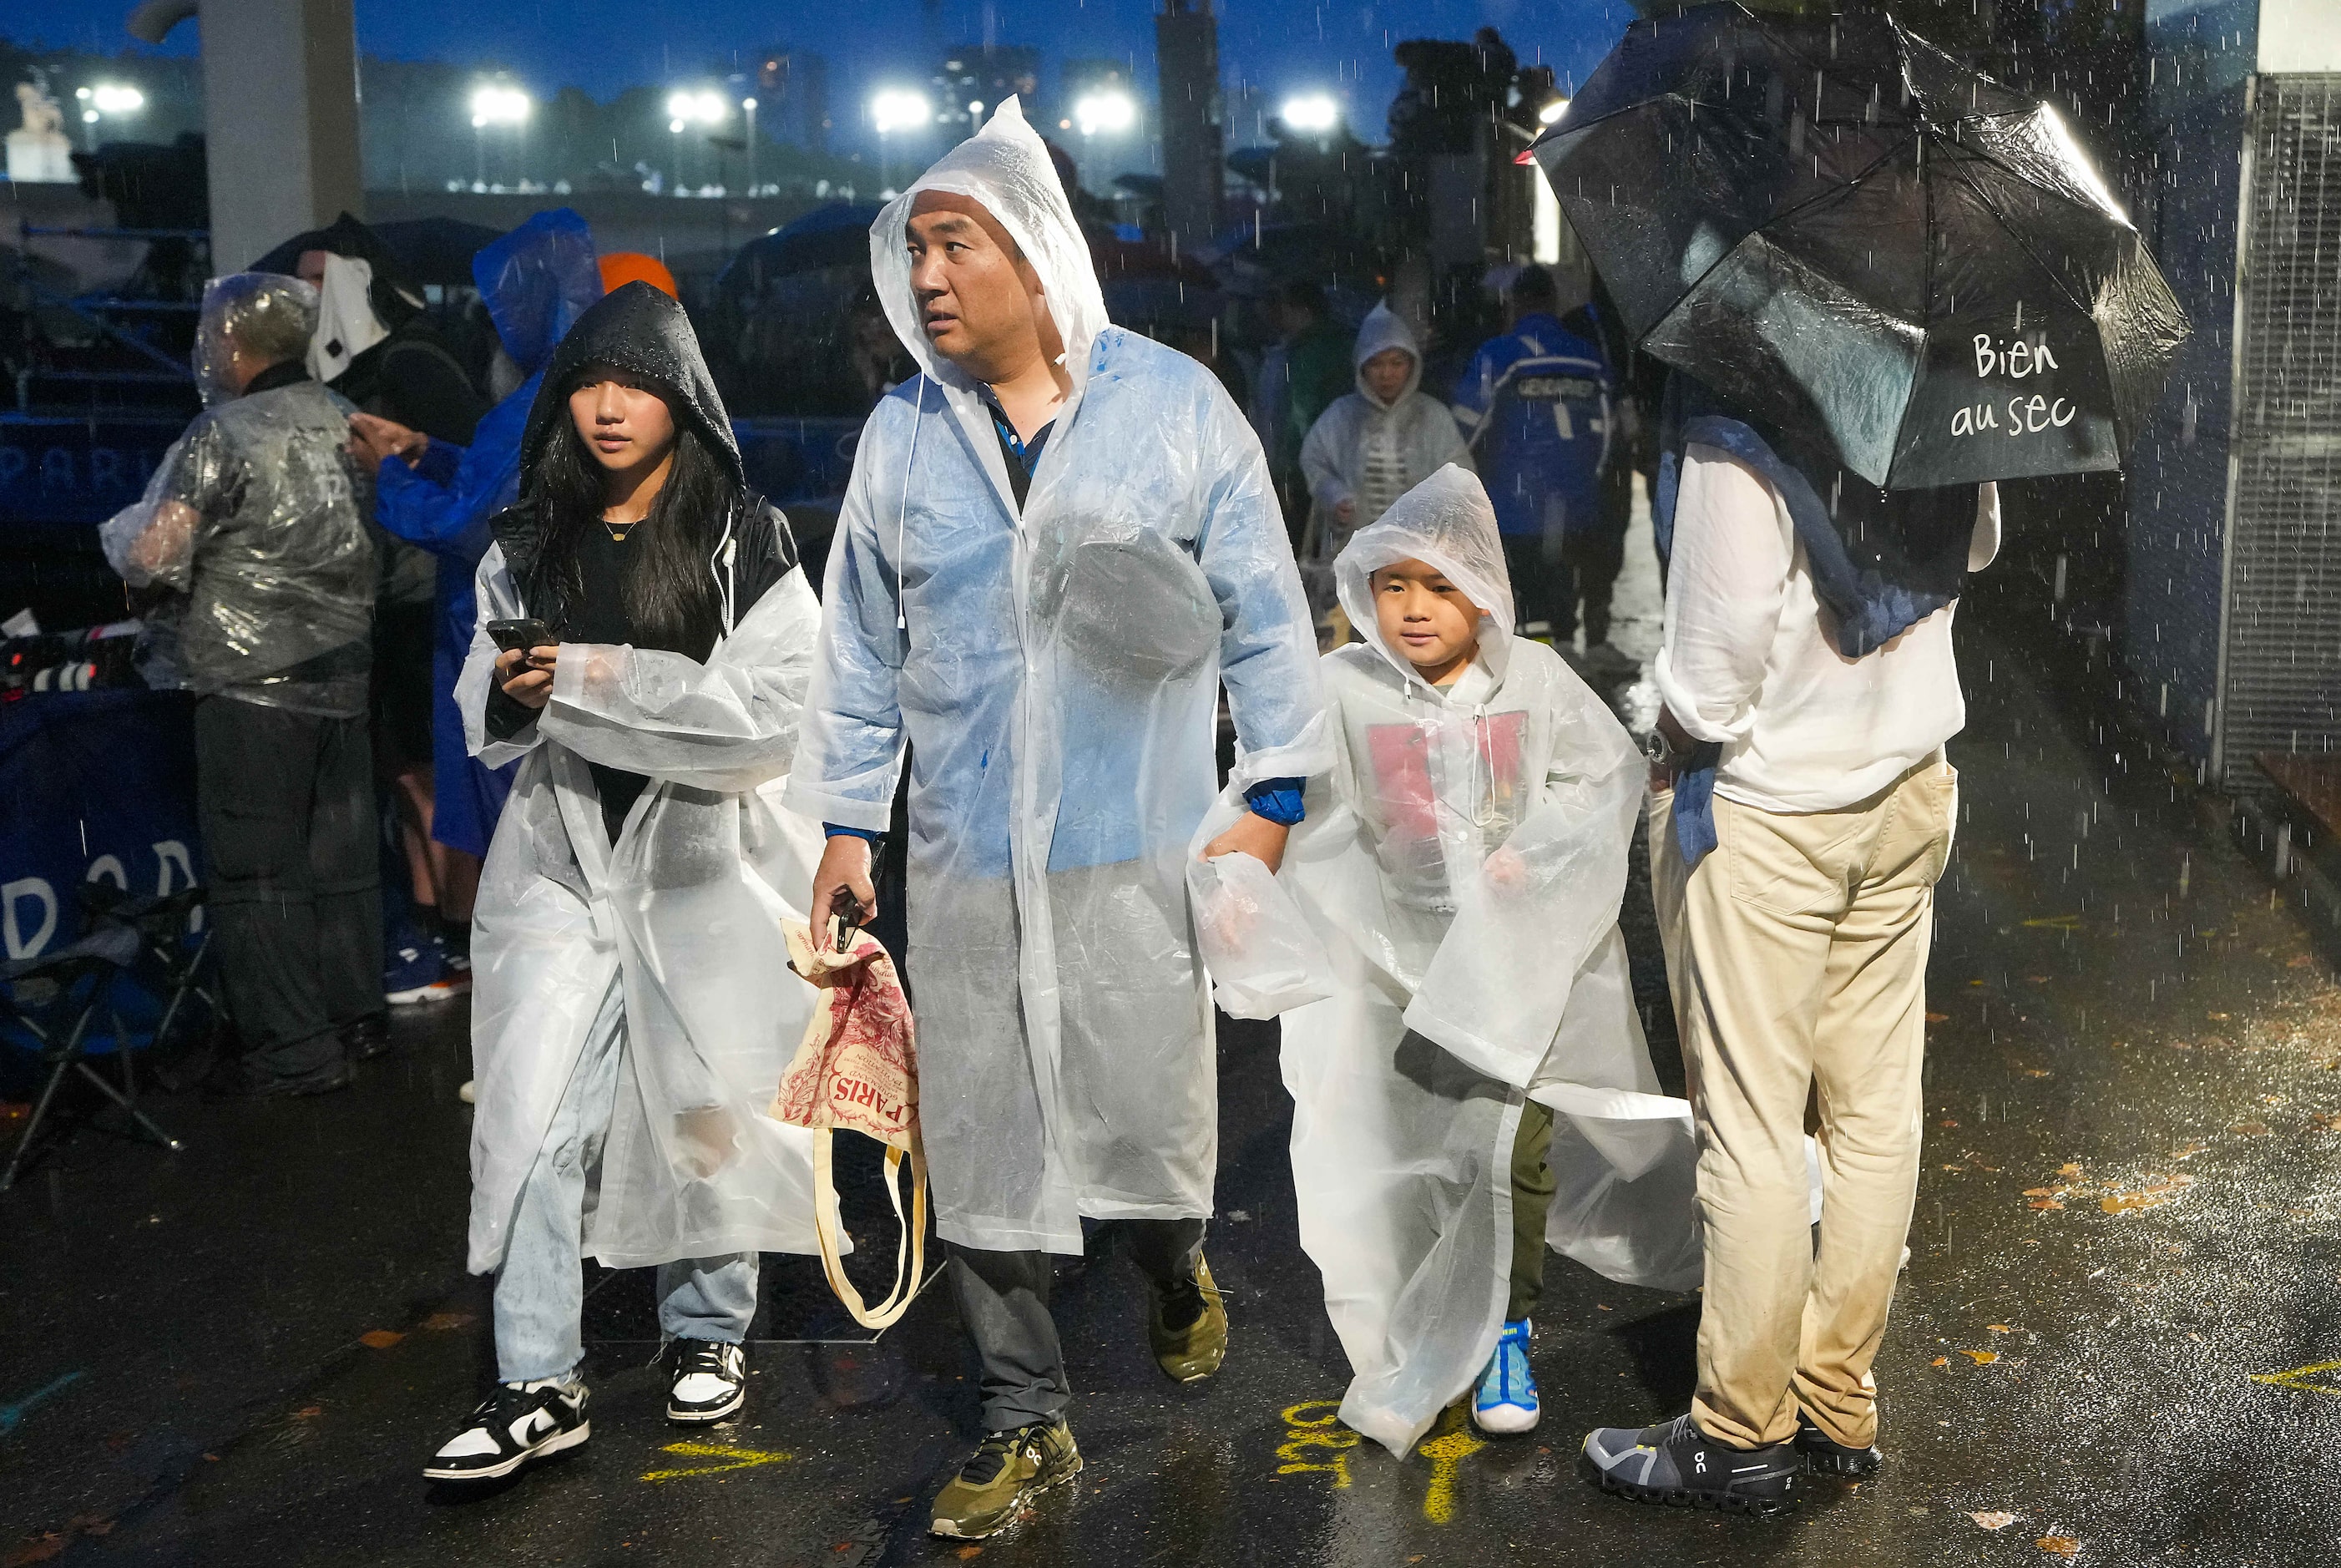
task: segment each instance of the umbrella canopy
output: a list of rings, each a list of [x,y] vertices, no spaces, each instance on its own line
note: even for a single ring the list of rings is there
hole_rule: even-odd
[[[1713,5],[1633,25],[1533,152],[1643,350],[1699,379],[1725,404],[1778,428],[1824,439],[1845,466],[1887,489],[2114,469],[2152,407],[2187,324],[2135,230],[2056,111],[1972,72],[1878,12],[1808,21],[1754,16],[1738,5]]]

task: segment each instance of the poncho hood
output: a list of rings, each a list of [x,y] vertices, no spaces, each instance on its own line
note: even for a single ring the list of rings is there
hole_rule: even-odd
[[[556,345],[603,294],[593,242],[585,219],[566,207],[537,214],[475,254],[472,265],[473,279],[507,355],[526,375],[543,369]]]
[[[1412,664],[1380,634],[1370,579],[1374,570],[1410,557],[1436,567],[1481,609],[1479,658],[1499,681],[1503,675],[1515,622],[1513,596],[1493,506],[1477,475],[1451,463],[1444,465],[1390,505],[1377,522],[1357,532],[1334,562],[1340,602],[1356,629],[1403,678],[1420,680]]]
[[[943,385],[971,390],[973,382],[941,355],[927,338],[911,285],[906,228],[916,196],[923,191],[945,192],[975,199],[1001,224],[1038,273],[1066,355],[1063,364],[1077,388],[1087,380],[1090,347],[1109,321],[1088,243],[1077,224],[1045,143],[1025,120],[1018,97],[1002,100],[980,132],[953,147],[882,210],[871,228],[872,265],[877,294],[898,338],[928,376]]]
[[[1423,370],[1422,356],[1419,342],[1408,324],[1384,302],[1378,303],[1362,322],[1351,354],[1357,391],[1370,404],[1379,408],[1394,408],[1420,388]],[[1399,394],[1386,404],[1370,390],[1362,369],[1369,359],[1392,347],[1405,351],[1412,361],[1407,380]]]
[[[727,415],[692,326],[680,303],[649,284],[633,281],[607,295],[587,309],[558,344],[532,407],[523,439],[521,459],[523,490],[560,420],[567,418],[566,400],[578,375],[592,366],[604,364],[655,381],[670,394],[676,415],[691,424],[738,487],[746,489],[742,460]]]

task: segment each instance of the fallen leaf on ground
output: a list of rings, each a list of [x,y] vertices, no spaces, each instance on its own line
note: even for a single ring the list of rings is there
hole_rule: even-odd
[[[1957,1128],[1960,1124],[1956,1119],[1945,1118],[1939,1122],[1939,1125],[1948,1128]]]
[[[2300,954],[2288,960],[2286,966],[2290,968],[2306,968],[2313,965],[2314,960],[2310,954]]]
[[[376,1329],[359,1335],[360,1343],[373,1349],[387,1349],[402,1342],[405,1335],[400,1332]]]
[[[293,1412],[293,1419],[299,1420],[314,1419],[324,1414],[321,1405],[308,1405]]]
[[[2043,1078],[2052,1075],[2050,1070],[2036,1069],[2025,1069],[2027,1075],[2035,1078]]]
[[[2227,1130],[2232,1133],[2247,1136],[2264,1136],[2268,1134],[2269,1129],[2263,1122],[2248,1121],[2231,1125]]]
[[[2072,1556],[2077,1553],[2080,1543],[2075,1538],[2057,1536],[2042,1536],[2036,1541],[2036,1546],[2045,1553],[2065,1556]]]
[[[971,1544],[958,1549],[955,1554],[960,1561],[967,1561],[981,1554],[984,1549],[980,1545]]]
[[[2107,1213],[2117,1213],[2153,1207],[2169,1202],[2184,1188],[2192,1184],[2193,1177],[2175,1175],[2161,1183],[2131,1192],[2117,1192],[2102,1199],[2100,1206]]]
[[[1948,1365],[1948,1358],[1939,1356],[1929,1363],[1932,1367],[1944,1367]]]
[[[2230,1016],[2226,1012],[2210,1012],[2207,1014],[2207,1018],[2212,1021],[2227,1021]]]
[[[1929,1023],[1940,1023],[1948,1021],[1950,1015],[1941,1013],[1930,1012],[1926,1014],[1926,1021]]]
[[[1958,1353],[1969,1357],[1977,1365],[1989,1364],[1999,1359],[1997,1352],[1961,1349]]]
[[[2175,1160],[2187,1160],[2207,1150],[2207,1145],[2200,1143],[2190,1143],[2173,1150],[2170,1157]]]
[[[2014,1523],[2017,1516],[2014,1513],[2003,1511],[1970,1512],[1968,1516],[1978,1526],[1987,1531],[1998,1531]]]
[[[1999,1333],[2006,1333],[2013,1332],[2011,1325],[2004,1323],[1994,1323],[1987,1325],[1988,1332]]]
[[[425,1332],[449,1332],[465,1327],[476,1321],[476,1314],[463,1312],[440,1312],[433,1314],[424,1320],[421,1326]]]
[[[2027,1207],[2040,1211],[2063,1210],[2066,1206],[2060,1200],[2050,1198],[2033,1201]]]
[[[2025,1190],[2023,1195],[2029,1197],[2046,1197],[2057,1195],[2061,1189],[2047,1187],[2037,1187]]]
[[[2060,1176],[2077,1177],[2082,1174],[2082,1167],[2077,1163],[2068,1163],[2059,1167],[2056,1174]]]

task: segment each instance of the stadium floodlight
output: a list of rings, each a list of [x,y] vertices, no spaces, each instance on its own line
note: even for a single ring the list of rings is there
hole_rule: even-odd
[[[100,84],[89,92],[89,99],[95,110],[103,114],[121,115],[136,113],[144,106],[145,100],[143,92],[134,86],[115,84]]]
[[[712,90],[680,91],[671,94],[666,105],[672,129],[674,124],[712,126],[723,125],[730,114],[728,95]]]
[[[933,112],[931,103],[923,94],[910,89],[890,88],[878,91],[871,100],[871,113],[877,133],[882,136],[900,130],[912,129],[928,125],[931,121]]]
[[[1546,125],[1556,124],[1566,114],[1570,100],[1566,97],[1556,97],[1539,109],[1537,116],[1539,123]]]
[[[1101,90],[1083,95],[1073,106],[1073,121],[1083,137],[1104,134],[1116,134],[1128,131],[1137,122],[1138,105],[1130,94],[1117,90]]]
[[[485,83],[475,88],[469,101],[474,129],[495,125],[518,125],[525,123],[532,112],[533,101],[529,94],[517,86],[503,83]]]
[[[1332,132],[1340,123],[1340,112],[1337,100],[1325,93],[1310,93],[1289,98],[1281,106],[1280,116],[1288,129],[1303,134],[1321,135]]]

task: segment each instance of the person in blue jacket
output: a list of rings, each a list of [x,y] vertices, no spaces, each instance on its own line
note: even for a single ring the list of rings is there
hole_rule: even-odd
[[[1598,663],[1608,658],[1611,589],[1622,564],[1624,520],[1605,499],[1602,475],[1612,456],[1613,377],[1599,346],[1562,325],[1556,283],[1546,268],[1529,265],[1513,284],[1507,299],[1511,325],[1479,347],[1457,385],[1452,405],[1497,514],[1523,636],[1547,635],[1558,648],[1573,642],[1582,602],[1587,657]]]
[[[583,217],[566,207],[536,215],[474,256],[473,276],[501,341],[491,380],[504,395],[479,423],[470,446],[457,446],[384,419],[361,413],[353,417],[354,444],[377,471],[376,519],[387,532],[438,555],[433,682],[433,839],[451,852],[451,874],[441,911],[455,977],[415,976],[422,994],[456,987],[466,968],[471,895],[511,781],[511,767],[491,769],[470,757],[453,691],[474,631],[474,573],[492,539],[487,520],[516,499],[522,434],[545,365],[567,328],[603,294],[592,235]]]

